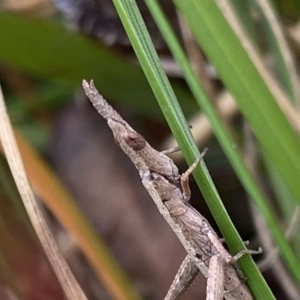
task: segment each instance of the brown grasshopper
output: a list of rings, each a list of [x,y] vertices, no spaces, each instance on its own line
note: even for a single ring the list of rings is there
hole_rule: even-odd
[[[149,145],[144,138],[128,125],[98,92],[94,85],[92,80],[90,84],[83,80],[83,87],[87,96],[101,116],[105,118],[114,135],[115,140],[131,160],[139,172],[142,182],[157,206],[159,210],[181,242],[188,254],[181,266],[164,300],[178,299],[190,285],[200,271],[208,278],[207,287],[207,300],[220,300],[224,297],[228,299],[239,299],[248,300],[253,299],[252,295],[239,274],[239,271],[233,263],[245,253],[260,253],[261,250],[256,251],[244,250],[235,256],[231,256],[224,247],[218,236],[204,217],[187,203],[190,197],[190,191],[188,183],[189,177],[205,153],[181,176],[178,169],[172,160],[162,152],[158,152]]]

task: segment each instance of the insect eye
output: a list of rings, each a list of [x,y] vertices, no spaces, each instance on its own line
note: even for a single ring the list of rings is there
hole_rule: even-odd
[[[146,142],[144,138],[139,134],[136,132],[132,132],[133,131],[129,132],[125,132],[123,137],[125,141],[133,150],[138,151],[139,151],[145,148],[146,144]]]

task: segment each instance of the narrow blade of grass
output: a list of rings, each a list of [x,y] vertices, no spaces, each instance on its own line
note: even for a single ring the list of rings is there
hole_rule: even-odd
[[[192,0],[180,1],[175,1],[177,6],[182,12],[187,22],[190,26],[196,38],[207,55],[215,67],[222,80],[234,97],[242,113],[249,123],[256,137],[279,173],[295,199],[300,203],[300,186],[298,182],[300,170],[300,142],[298,136],[293,130],[279,107],[275,98],[271,91],[274,87],[268,87],[263,79],[262,74],[253,63],[250,58],[249,53],[243,47],[217,5],[224,1],[196,1]]]
[[[188,163],[191,163],[199,153],[197,148],[194,143],[184,118],[180,109],[176,98],[165,75],[160,68],[159,60],[151,42],[150,38],[136,6],[134,2],[123,0],[113,0],[138,58],[164,114],[179,145]],[[241,249],[243,244],[225,210],[219,196],[204,164],[202,163],[200,168],[195,171],[195,177],[200,184],[200,188],[207,202],[216,207],[214,214],[217,220],[223,219],[225,230],[232,236],[234,236]],[[260,288],[257,288],[262,299],[275,299],[261,277],[260,273],[256,271],[258,280],[255,285],[260,285]],[[256,269],[251,257],[244,258],[250,261],[248,265],[252,265],[254,271]],[[252,279],[246,274],[247,278]]]
[[[151,0],[145,0],[150,9],[155,20],[171,50],[177,62],[181,68],[186,79],[197,101],[209,119],[216,135],[227,156],[245,188],[252,197],[260,209],[267,222],[272,230],[273,235],[280,241],[280,246],[283,253],[293,253],[285,239],[283,234],[278,225],[271,209],[266,204],[267,202],[264,198],[263,194],[259,189],[243,161],[237,150],[232,147],[234,143],[229,134],[226,130],[226,126],[221,121],[211,102],[204,93],[195,75],[176,38],[158,5],[157,1]],[[262,290],[262,288],[257,289],[257,283],[256,276],[261,277],[261,275],[258,270],[247,261],[247,262],[241,264],[241,269],[247,273],[247,278],[254,279],[248,281],[249,285],[253,283],[252,290],[259,290],[259,292],[256,296],[263,296],[262,294],[258,295]],[[237,242],[233,236],[223,228],[223,220],[222,218],[215,220],[217,221],[222,232],[232,250],[236,250],[236,246]],[[208,204],[213,214],[217,214],[216,207],[214,207],[214,203],[208,203]]]
[[[204,2],[196,6],[193,1],[187,1],[177,3],[184,13],[200,42],[200,34],[198,28],[207,39],[201,39],[202,44],[207,51],[207,55],[211,56],[223,79],[235,96],[238,104],[251,125],[256,135],[273,165],[276,167],[292,195],[299,201],[300,194],[299,187],[296,183],[300,171],[299,160],[299,141],[295,133],[291,128],[285,117],[280,110],[273,96],[252,63],[247,55],[242,48],[237,39],[232,36],[233,35],[220,12],[213,1],[209,7],[201,7],[205,12],[204,16],[200,12],[200,8]],[[267,207],[261,195],[248,181],[247,185],[251,188],[248,190],[262,212],[289,268],[297,282],[300,283],[299,261],[294,253],[289,246],[278,226]],[[225,56],[221,49],[225,49]],[[223,20],[218,23],[219,17]],[[293,181],[290,177],[294,176]],[[232,40],[231,43],[226,40]],[[193,10],[193,14],[189,13]],[[197,19],[201,19],[200,23]],[[212,39],[209,35],[213,35]],[[211,9],[210,13],[207,12]]]
[[[1,142],[5,152],[8,163],[27,212],[34,229],[53,269],[68,300],[87,300],[86,296],[74,276],[64,258],[60,252],[56,244],[53,236],[45,220],[44,216],[31,187],[29,183],[13,133],[12,127],[7,113],[4,99],[1,87],[0,88],[0,130]]]

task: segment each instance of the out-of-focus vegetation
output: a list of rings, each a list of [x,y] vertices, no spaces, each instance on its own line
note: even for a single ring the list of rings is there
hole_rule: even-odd
[[[82,94],[81,79],[94,79],[98,90],[126,116],[157,146],[168,138],[164,115],[187,161],[191,163],[197,154],[197,148],[210,147],[206,160],[214,185],[204,166],[195,172],[195,178],[218,226],[233,254],[242,248],[242,243],[221,202],[221,197],[243,239],[253,238],[251,247],[263,246],[264,250],[263,274],[277,299],[296,299],[300,297],[300,258],[298,253],[300,237],[298,233],[300,190],[298,180],[300,171],[299,112],[300,95],[298,69],[300,37],[300,0],[279,1],[255,0],[243,1],[227,0],[197,3],[189,0],[173,2],[185,21],[179,22],[171,1],[161,1],[168,18],[162,16],[155,0],[146,0],[144,4],[138,3],[162,62],[171,61],[172,72],[167,68],[174,95],[156,63],[154,53],[140,23],[133,17],[136,12],[127,0],[114,2],[130,36],[131,47],[110,1],[99,0],[83,1],[47,1],[40,0],[24,1],[1,0],[0,5],[0,78],[10,117],[17,130],[17,135],[31,182],[35,191],[50,210],[49,220],[59,241],[64,232],[54,220],[58,220],[73,236],[104,285],[104,289],[94,290],[94,274],[85,275],[81,267],[74,272],[88,277],[90,282],[79,279],[91,299],[109,299],[115,297],[121,299],[134,299],[137,288],[142,298],[157,299],[166,292],[150,279],[138,281],[142,273],[125,254],[130,251],[122,240],[135,233],[134,224],[124,233],[113,217],[113,211],[107,211],[97,202],[90,204],[89,200],[95,185],[100,185],[101,174],[94,171],[86,182],[87,170],[93,170],[93,165],[92,140],[97,138],[87,129],[93,127],[99,132],[101,146],[108,145],[103,127],[91,126],[94,115],[85,112],[88,106]],[[7,299],[13,295],[20,299],[62,299],[62,293],[43,257],[2,155],[0,175],[1,210],[0,231],[3,244],[0,248],[1,280],[0,290]],[[257,299],[273,299],[271,294],[249,256],[240,261],[241,269]],[[109,198],[110,190],[128,184],[125,179],[112,176],[109,185],[103,185],[100,197]],[[60,243],[67,258],[82,259],[68,237]],[[155,246],[155,239],[148,245],[145,240],[135,254],[149,264],[151,254],[144,250]],[[185,46],[189,61],[181,51],[166,22],[170,22],[181,45]],[[110,167],[104,164],[110,160],[108,152],[103,163],[103,176],[110,178]],[[192,139],[176,98],[192,130],[197,146]],[[133,213],[137,203],[132,202],[132,208],[122,207],[122,212]],[[151,17],[152,13],[162,32],[162,38]],[[55,168],[64,183],[58,180],[50,168]],[[246,208],[247,198],[258,207]],[[90,206],[99,215],[91,216],[88,210]],[[121,195],[130,198],[134,189]],[[146,222],[149,214],[139,216]],[[110,255],[118,257],[121,267]],[[111,155],[115,155],[113,146],[109,146]],[[85,162],[79,162],[78,157],[84,157]],[[161,276],[170,272],[160,270]],[[97,235],[104,235],[104,243]],[[122,242],[115,242],[120,234]],[[155,101],[156,96],[163,113]],[[187,299],[193,299],[192,295],[187,294]],[[113,253],[105,247],[106,242]],[[135,51],[142,67],[137,62]],[[154,269],[148,274],[156,274]]]

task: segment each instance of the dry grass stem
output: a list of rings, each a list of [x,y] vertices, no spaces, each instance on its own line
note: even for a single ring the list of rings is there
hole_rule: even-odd
[[[297,132],[300,132],[300,121],[298,113],[293,106],[275,80],[267,69],[262,60],[255,49],[251,41],[247,35],[244,31],[236,16],[232,7],[228,0],[217,0],[216,2],[218,5],[224,16],[228,21],[239,40],[263,79],[266,84],[271,87],[270,91],[280,107],[286,116],[290,123]]]
[[[8,163],[27,212],[33,226],[44,250],[51,264],[66,295],[69,300],[87,300],[86,296],[78,284],[69,267],[59,251],[52,235],[46,223],[42,212],[29,183],[13,133],[12,127],[8,116],[1,88],[0,89],[0,134],[2,145],[4,149]]]
[[[288,68],[289,74],[291,79],[293,94],[295,98],[295,103],[298,108],[300,107],[300,99],[299,97],[300,93],[299,78],[297,74],[296,67],[295,69],[296,64],[288,46],[282,30],[282,27],[277,18],[269,2],[265,0],[257,0],[256,2],[268,23],[273,33],[281,51],[281,54]]]
[[[299,292],[297,287],[294,283],[281,260],[279,259],[279,253],[278,248],[274,247],[274,244],[270,232],[266,223],[262,216],[253,203],[250,200],[250,206],[253,219],[253,224],[256,229],[260,244],[264,251],[265,257],[262,261],[258,263],[258,266],[261,272],[262,272],[271,267],[276,278],[279,285],[280,284],[287,297],[291,300],[300,298]],[[244,159],[257,182],[261,186],[261,190],[265,190],[264,186],[260,183],[263,181],[257,167],[258,155],[257,146],[249,126],[245,125],[244,132],[245,139],[244,150]],[[286,236],[292,234],[295,228],[299,224],[294,220],[299,218],[299,210],[294,217],[289,227],[286,232]]]

